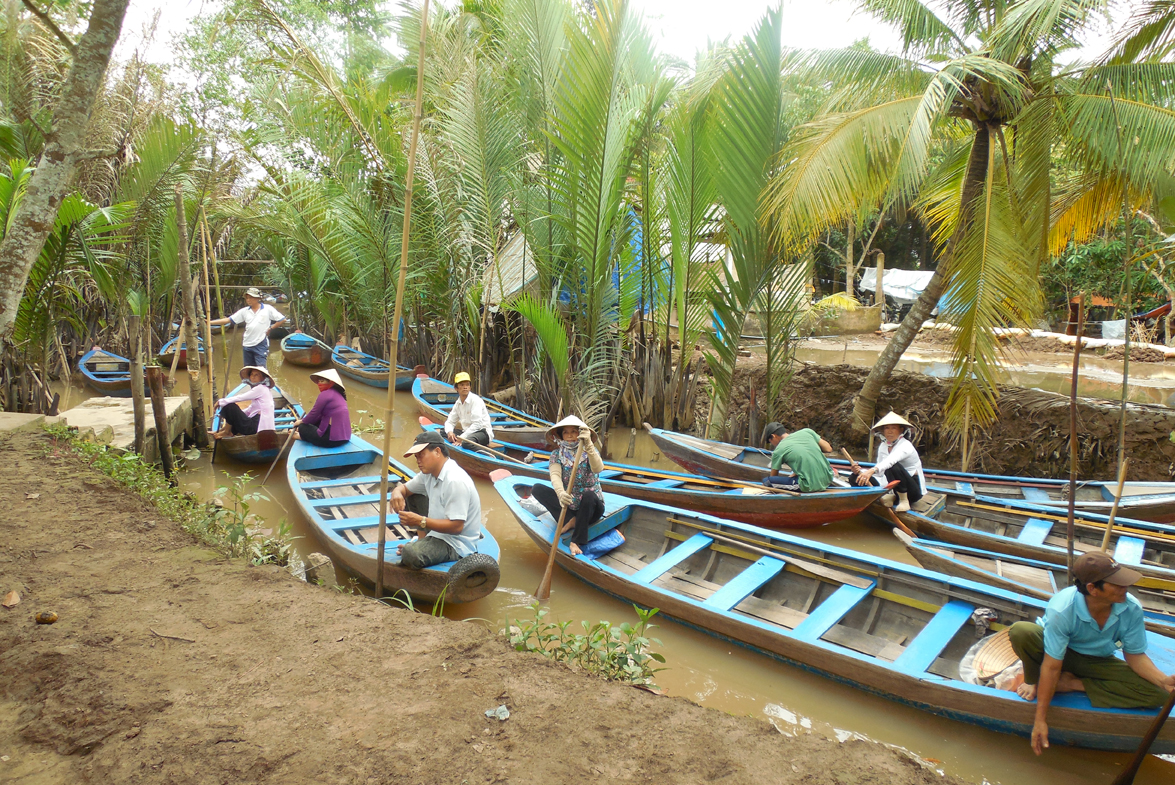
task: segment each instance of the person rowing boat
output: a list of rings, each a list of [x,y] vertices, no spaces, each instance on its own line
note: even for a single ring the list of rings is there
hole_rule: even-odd
[[[884,486],[896,480],[899,484],[893,489],[897,492],[898,503],[894,508],[896,512],[910,511],[912,504],[917,504],[927,492],[925,477],[918,453],[908,436],[912,424],[892,411],[875,424],[871,430],[880,430],[883,440],[878,449],[875,466],[864,470],[854,460],[850,465],[853,483],[863,486],[869,484]],[[881,501],[888,506],[892,506],[892,498],[888,493]]]

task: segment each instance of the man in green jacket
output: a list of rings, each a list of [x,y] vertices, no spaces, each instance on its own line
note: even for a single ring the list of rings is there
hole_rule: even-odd
[[[771,474],[762,481],[768,486],[805,492],[823,491],[829,487],[833,478],[833,471],[824,453],[832,453],[832,446],[811,429],[805,428],[790,434],[787,425],[772,421],[766,427],[764,432],[773,451],[771,458]],[[785,464],[791,469],[792,475],[781,475],[780,470]]]

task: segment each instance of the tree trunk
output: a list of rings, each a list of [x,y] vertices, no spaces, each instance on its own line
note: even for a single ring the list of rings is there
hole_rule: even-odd
[[[855,219],[850,219],[847,229],[846,236],[845,266],[846,272],[845,289],[845,293],[850,297],[854,296],[855,270]]]
[[[177,253],[182,295],[183,312],[186,323],[182,339],[187,347],[186,357],[189,380],[189,395],[192,411],[194,440],[197,447],[203,449],[208,448],[209,440],[204,406],[203,385],[200,374],[200,359],[196,326],[198,317],[195,302],[195,285],[190,273],[186,219],[181,188],[177,184],[175,192],[177,228],[178,232]]]
[[[145,453],[145,401],[141,317],[133,314],[130,318],[131,341],[130,350],[130,367],[134,428],[134,451],[141,456]]]
[[[129,0],[95,0],[87,30],[78,43],[74,60],[63,85],[60,99],[54,109],[53,123],[35,170],[28,183],[26,194],[14,214],[0,246],[0,341],[10,341],[17,311],[30,271],[54,225],[59,207],[72,184],[75,169],[83,153],[84,138],[96,97],[101,91],[112,50],[119,36]]]
[[[877,399],[901,357],[917,335],[923,323],[937,304],[945,288],[954,250],[970,226],[972,212],[970,207],[986,178],[990,141],[990,129],[982,125],[976,129],[960,200],[960,221],[931,279],[875,363],[854,404],[852,430],[860,435],[867,432],[876,412]]]

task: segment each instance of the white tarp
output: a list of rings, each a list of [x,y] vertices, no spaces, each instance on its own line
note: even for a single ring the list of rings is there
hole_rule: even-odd
[[[1102,338],[1107,339],[1116,339],[1124,342],[1126,323],[1126,319],[1121,320],[1102,321]]]
[[[896,269],[885,269],[883,273],[883,286],[885,295],[900,304],[912,304],[926,287],[934,273],[933,271],[915,271]],[[876,268],[865,268],[858,289],[865,291],[876,291]]]

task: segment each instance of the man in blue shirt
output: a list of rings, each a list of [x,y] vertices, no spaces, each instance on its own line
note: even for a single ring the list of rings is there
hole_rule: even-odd
[[[1101,708],[1144,708],[1162,705],[1171,691],[1175,690],[1175,676],[1164,675],[1145,653],[1147,642],[1143,608],[1137,599],[1127,594],[1127,588],[1141,579],[1141,573],[1121,566],[1104,552],[1096,551],[1082,555],[1074,564],[1075,586],[1060,591],[1050,600],[1040,624],[1019,621],[1010,628],[1010,644],[1023,663],[1025,683],[1016,691],[1027,700],[1037,700],[1031,747],[1039,756],[1048,745],[1047,713],[1055,692],[1086,692],[1092,705]],[[1125,661],[1113,655],[1120,650]]]

